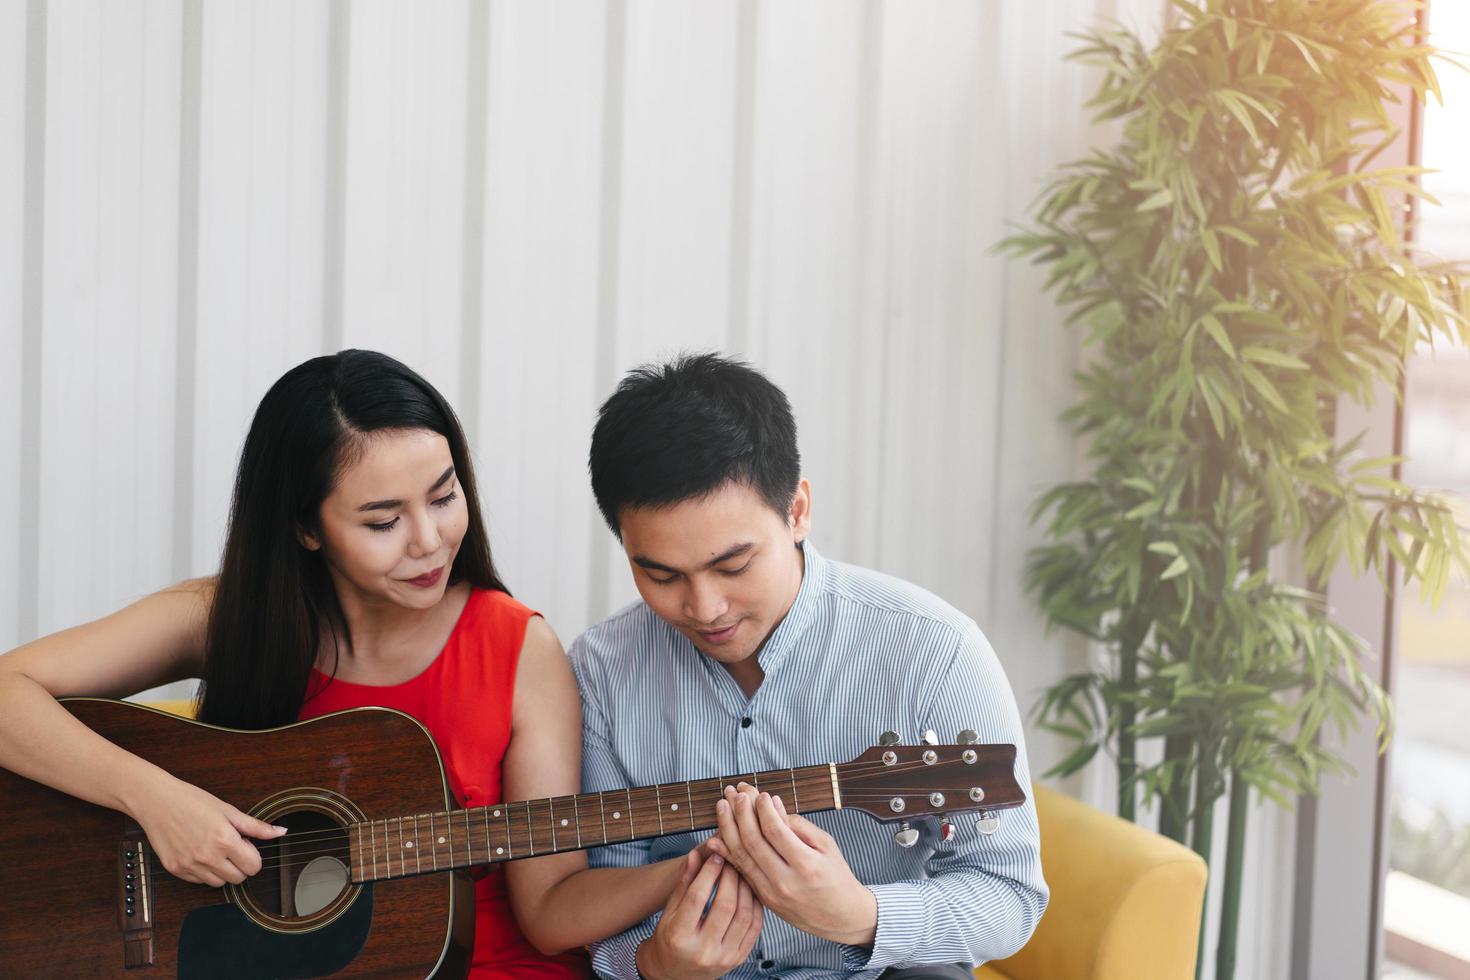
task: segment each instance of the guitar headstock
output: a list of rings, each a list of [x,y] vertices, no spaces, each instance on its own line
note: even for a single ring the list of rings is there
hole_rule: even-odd
[[[999,821],[993,812],[1025,803],[1026,794],[1013,775],[1017,748],[1010,744],[975,744],[973,732],[965,731],[954,744],[938,744],[932,732],[926,732],[922,745],[899,745],[895,735],[885,732],[881,742],[847,764],[835,766],[843,809],[859,809],[881,822],[906,821],[923,817],[943,817],[962,812],[979,812],[981,833],[993,833]],[[897,835],[899,844],[911,847],[918,834],[906,828]]]

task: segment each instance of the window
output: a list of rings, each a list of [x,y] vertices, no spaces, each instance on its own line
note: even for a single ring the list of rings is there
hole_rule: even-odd
[[[1385,977],[1406,980],[1424,977],[1470,978],[1470,803],[1470,582],[1453,578],[1438,609],[1429,609],[1413,587],[1402,591],[1397,608],[1394,691],[1398,722],[1389,765],[1388,877],[1384,887]],[[1407,373],[1403,436],[1406,482],[1445,491],[1457,501],[1461,526],[1470,526],[1470,351],[1460,347],[1416,353]],[[1420,246],[1439,258],[1470,261],[1470,100],[1470,73],[1446,66],[1440,73],[1445,105],[1429,104],[1423,118],[1421,163],[1440,172],[1424,176],[1423,186],[1444,205],[1421,207],[1414,235]],[[1430,40],[1444,51],[1470,53],[1470,4],[1440,0],[1429,11]]]

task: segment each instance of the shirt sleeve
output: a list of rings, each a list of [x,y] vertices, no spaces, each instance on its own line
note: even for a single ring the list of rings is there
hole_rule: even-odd
[[[605,697],[598,680],[600,672],[591,660],[585,634],[573,642],[567,654],[582,698],[583,714],[582,792],[597,792],[630,787],[632,782],[612,747]],[[638,946],[651,936],[660,916],[660,911],[632,928],[591,945],[593,967],[598,976],[629,980],[639,980],[635,959]],[[592,848],[587,851],[589,867],[635,867],[649,863],[652,840],[639,840]]]
[[[979,743],[1008,743],[1017,746],[1015,778],[1027,795],[1024,806],[997,812],[1000,827],[991,836],[978,833],[973,812],[954,817],[954,836],[927,862],[928,879],[869,885],[877,901],[877,927],[872,949],[844,947],[844,965],[851,969],[883,969],[897,964],[923,962],[967,962],[976,964],[1013,955],[1029,940],[1050,898],[1040,862],[1040,839],[1020,718],[1013,694],[998,659],[979,629],[972,624],[960,639],[947,671],[941,671],[920,715],[923,728],[934,730],[945,743],[967,728],[977,732]]]

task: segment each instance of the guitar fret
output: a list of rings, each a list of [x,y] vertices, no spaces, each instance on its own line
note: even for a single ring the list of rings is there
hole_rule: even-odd
[[[693,832],[717,826],[716,809],[725,789],[741,783],[759,790],[763,782],[771,796],[779,786],[783,804],[796,814],[834,808],[836,800],[832,782],[833,766],[825,765],[725,776],[531,800],[473,808],[469,807],[359,821],[347,827],[349,873],[354,882],[367,882],[573,850],[650,837]],[[585,838],[580,829],[595,801],[598,820]],[[483,850],[474,842],[474,809],[479,809]],[[647,820],[650,805],[658,822],[638,831],[638,819]],[[431,848],[429,869],[423,867],[422,852],[426,838]],[[535,824],[544,819],[542,846],[536,847]],[[516,836],[525,835],[520,853],[514,850]],[[512,821],[510,809],[518,804],[525,807]],[[380,824],[384,835],[382,844],[377,843]],[[464,835],[462,855],[456,837]],[[623,804],[616,803],[617,792],[623,793]],[[392,864],[397,852],[398,868]],[[611,795],[615,806],[607,806]]]

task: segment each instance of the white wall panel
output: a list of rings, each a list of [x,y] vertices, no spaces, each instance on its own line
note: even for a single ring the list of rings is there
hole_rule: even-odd
[[[413,3],[363,3],[351,5],[348,65],[342,346],[378,349],[397,357],[431,379],[453,403],[459,391],[459,316],[464,178],[465,65],[467,10],[466,0],[437,0]]]
[[[158,4],[52,3],[49,13],[47,64],[47,165],[41,382],[40,631],[47,632],[100,614],[168,582],[172,493],[172,335],[176,261],[174,244],[177,153],[179,19],[177,9]]]
[[[544,613],[566,643],[602,611],[590,609],[592,541],[608,533],[596,516],[585,465],[590,430],[604,381],[596,376],[600,252],[606,7],[577,2],[520,1],[492,6],[489,28],[484,266],[477,430],[477,471],[498,566],[513,592]]]
[[[995,301],[1001,264],[987,251],[1003,231],[1000,212],[1005,146],[988,137],[998,92],[995,65],[999,42],[982,5],[960,4],[889,5],[883,9],[878,179],[883,203],[883,258],[877,272],[886,283],[882,317],[883,384],[870,395],[881,403],[877,565],[935,590],[985,622],[996,437],[994,386],[999,378],[1003,324]]]
[[[237,457],[254,408],[270,384],[290,366],[322,352],[323,269],[326,177],[328,5],[263,0],[246,4],[206,4],[202,23],[197,344],[194,376],[195,431],[190,574],[205,574],[218,565]]]
[[[865,334],[878,318],[864,316],[866,237],[876,207],[865,145],[866,127],[877,113],[864,101],[864,45],[878,29],[873,6],[839,1],[809,4],[765,3],[757,8],[753,94],[748,277],[732,288],[746,290],[745,321],[736,328],[745,338],[745,353],[784,388],[797,417],[804,472],[813,485],[814,542],[830,557],[870,564],[876,554],[871,492],[880,466],[878,443],[870,437],[877,420],[878,401],[871,395],[881,380],[882,362]]]
[[[22,452],[22,369],[25,183],[26,138],[27,6],[22,0],[0,1],[0,348],[7,352],[0,360],[0,459],[6,462],[0,466],[0,538],[10,543],[0,551],[0,649],[9,649],[21,641],[20,582],[21,562],[27,560],[19,554],[22,521],[28,519],[21,510]]]

